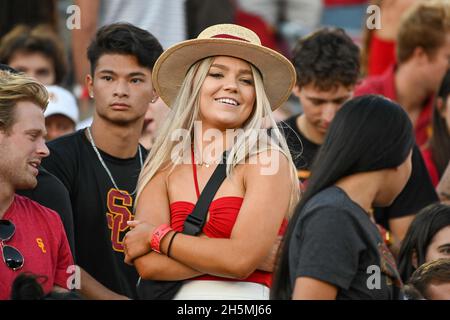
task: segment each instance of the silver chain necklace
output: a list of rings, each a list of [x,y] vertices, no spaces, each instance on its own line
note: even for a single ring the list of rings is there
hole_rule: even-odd
[[[125,193],[119,189],[110,171],[106,165],[97,148],[95,144],[94,140],[92,136],[90,127],[87,127],[87,131],[90,142],[100,162],[107,173],[110,179],[116,190],[120,192],[122,194],[127,194],[129,193]],[[139,154],[140,162],[140,169],[142,169],[143,163],[141,147],[138,145]],[[130,194],[128,195],[132,196],[136,193],[137,189],[137,185],[136,184],[135,190]]]

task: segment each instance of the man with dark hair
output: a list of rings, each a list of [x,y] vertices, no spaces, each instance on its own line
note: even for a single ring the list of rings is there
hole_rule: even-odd
[[[87,55],[90,65],[91,75],[93,76],[101,57],[106,54],[126,54],[134,56],[140,66],[146,67],[151,70],[162,51],[161,45],[155,37],[146,31],[130,24],[124,23],[118,23],[105,26],[98,30],[95,40],[88,46]]]
[[[351,97],[359,75],[359,49],[342,29],[322,29],[304,38],[299,40],[293,52],[293,63],[296,69],[297,77],[297,82],[293,90],[294,95],[298,97],[304,112],[288,119],[284,122],[295,131],[293,133],[288,130],[287,141],[293,153],[293,159],[299,171],[299,178],[303,180],[309,177],[309,168],[319,147],[323,143],[328,127],[339,109]]]
[[[135,298],[138,275],[135,268],[124,263],[123,237],[129,229],[127,222],[133,218],[132,212],[138,176],[147,155],[146,151],[138,142],[148,104],[158,98],[152,84],[152,68],[158,57],[162,52],[162,48],[158,41],[149,33],[132,25],[123,23],[105,26],[99,29],[88,50],[88,55],[91,65],[91,73],[85,77],[91,98],[94,98],[95,110],[92,126],[75,133],[52,141],[47,144],[52,154],[43,162],[43,166],[60,179],[69,191],[74,215],[76,256],[77,262],[83,270],[81,274],[81,293],[86,297],[96,299],[108,299]]]
[[[293,90],[294,94],[298,97],[303,108],[303,113],[292,117],[280,124],[284,132],[295,163],[297,167],[299,178],[306,187],[314,159],[325,137],[328,128],[336,113],[346,101],[352,97],[359,73],[359,49],[342,29],[322,29],[304,38],[300,39],[293,53],[293,62],[297,72],[297,83]],[[403,239],[407,229],[416,212],[425,206],[438,200],[418,148],[414,146],[412,160],[412,175],[405,188],[391,206],[386,208],[376,208],[374,214],[376,222],[390,231],[397,241]],[[387,232],[386,237],[391,237]]]
[[[31,27],[23,25],[18,25],[1,39],[0,44],[0,63],[6,64],[21,72],[28,74],[45,85],[61,85],[65,78],[67,71],[67,64],[63,44],[56,33],[47,25],[40,25],[35,27]]]
[[[397,64],[390,67],[381,75],[366,78],[355,90],[355,95],[372,94],[381,94],[399,103],[408,114],[414,126],[416,138],[416,142],[420,147],[431,137],[431,126],[432,108],[435,95],[449,66],[450,56],[450,4],[443,1],[434,1],[432,2],[419,2],[406,14],[400,24],[396,42]]]

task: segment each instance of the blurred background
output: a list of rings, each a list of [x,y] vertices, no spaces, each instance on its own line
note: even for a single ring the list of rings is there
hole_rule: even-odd
[[[66,89],[75,96],[79,114],[75,114],[73,110],[67,115],[78,128],[88,125],[93,111],[84,83],[85,75],[90,71],[86,55],[86,48],[98,28],[103,25],[115,22],[129,22],[149,31],[157,37],[165,49],[177,42],[195,37],[207,26],[219,23],[235,23],[251,29],[257,33],[265,45],[278,51],[290,59],[290,53],[298,39],[323,26],[342,27],[362,49],[363,75],[383,72],[383,66],[378,70],[369,70],[370,56],[370,48],[373,43],[382,43],[387,66],[392,63],[396,28],[402,14],[415,0],[152,0],[0,0],[0,61],[37,77],[46,85],[55,85]],[[281,120],[294,113],[298,113],[301,107],[296,99],[291,99],[277,111],[277,118]],[[164,112],[164,107],[155,106],[146,123],[150,126]],[[366,21],[375,19],[383,27],[379,30],[368,29]],[[368,11],[369,5],[376,5],[380,12]],[[380,62],[375,62],[377,68]]]

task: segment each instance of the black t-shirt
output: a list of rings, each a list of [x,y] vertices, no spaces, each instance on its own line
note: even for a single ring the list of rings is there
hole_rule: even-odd
[[[391,300],[400,298],[401,280],[393,257],[382,240],[379,231],[368,215],[359,205],[352,201],[342,189],[332,186],[318,193],[308,201],[301,212],[295,226],[289,247],[289,260],[290,280],[293,289],[297,277],[308,277],[323,281],[338,287],[337,299],[374,299]]]
[[[307,139],[300,131],[297,126],[296,120],[297,122],[298,115],[291,117],[284,121],[279,123],[279,127],[284,135],[288,146],[290,150],[293,160],[298,171],[298,175],[299,179],[303,182],[309,177],[310,173],[310,168],[313,162],[314,158],[318,151],[321,146]]]
[[[42,167],[40,167],[37,179],[38,182],[36,188],[29,190],[17,190],[16,193],[29,198],[37,202],[42,205],[51,209],[58,213],[62,221],[73,256],[75,257],[74,234],[74,230],[72,210],[69,193],[60,180]]]
[[[412,160],[412,171],[411,176],[402,192],[395,200],[391,206],[383,208],[374,208],[374,212],[375,220],[386,229],[389,229],[389,219],[402,217],[416,213],[420,210],[428,205],[438,201],[437,195],[433,186],[419,149],[415,144],[413,149]],[[308,140],[299,130],[296,124],[296,120],[299,115],[296,115],[279,124],[279,126],[284,128],[284,134],[292,156],[300,160],[294,161],[299,173],[299,178],[304,182],[309,175],[309,171],[320,146]],[[303,146],[302,150],[300,144],[296,135],[300,137]],[[287,123],[294,131],[285,128]],[[300,158],[297,154],[301,152]]]
[[[120,159],[107,154],[99,150],[100,154],[111,173],[120,191],[115,188],[82,129],[74,133],[49,142],[48,146],[51,152],[50,156],[44,159],[43,166],[59,178],[69,191],[73,210],[75,233],[75,242],[77,263],[102,284],[116,293],[125,295],[131,298],[136,298],[136,284],[138,277],[136,269],[124,263],[123,238],[128,230],[127,221],[133,218],[132,211],[135,195],[131,195],[135,190],[141,166],[138,152],[132,159]],[[148,152],[141,146],[143,160],[144,162]]]
[[[378,223],[388,228],[388,220],[392,218],[397,218],[413,214],[415,214],[423,208],[431,204],[440,201],[434,188],[420,151],[416,144],[415,146],[414,144],[412,156],[412,171],[411,176],[405,187],[396,199],[389,207],[379,208],[375,208],[374,213],[375,218]]]

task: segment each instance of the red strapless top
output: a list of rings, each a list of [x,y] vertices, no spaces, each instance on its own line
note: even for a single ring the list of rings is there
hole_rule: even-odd
[[[230,238],[232,230],[237,218],[244,199],[242,197],[230,196],[224,196],[212,201],[209,210],[209,217],[203,229],[203,233],[210,238]],[[187,201],[175,201],[170,204],[171,226],[174,230],[181,232],[183,229],[184,222],[196,205]],[[260,283],[269,287],[271,286],[272,273],[256,270],[247,278],[241,281]],[[235,279],[225,278],[207,275],[194,278],[191,280],[208,280],[235,281]],[[193,174],[195,188],[198,200],[200,194],[198,184],[196,166],[192,154]],[[284,233],[288,222],[284,220],[279,232],[280,235]]]

